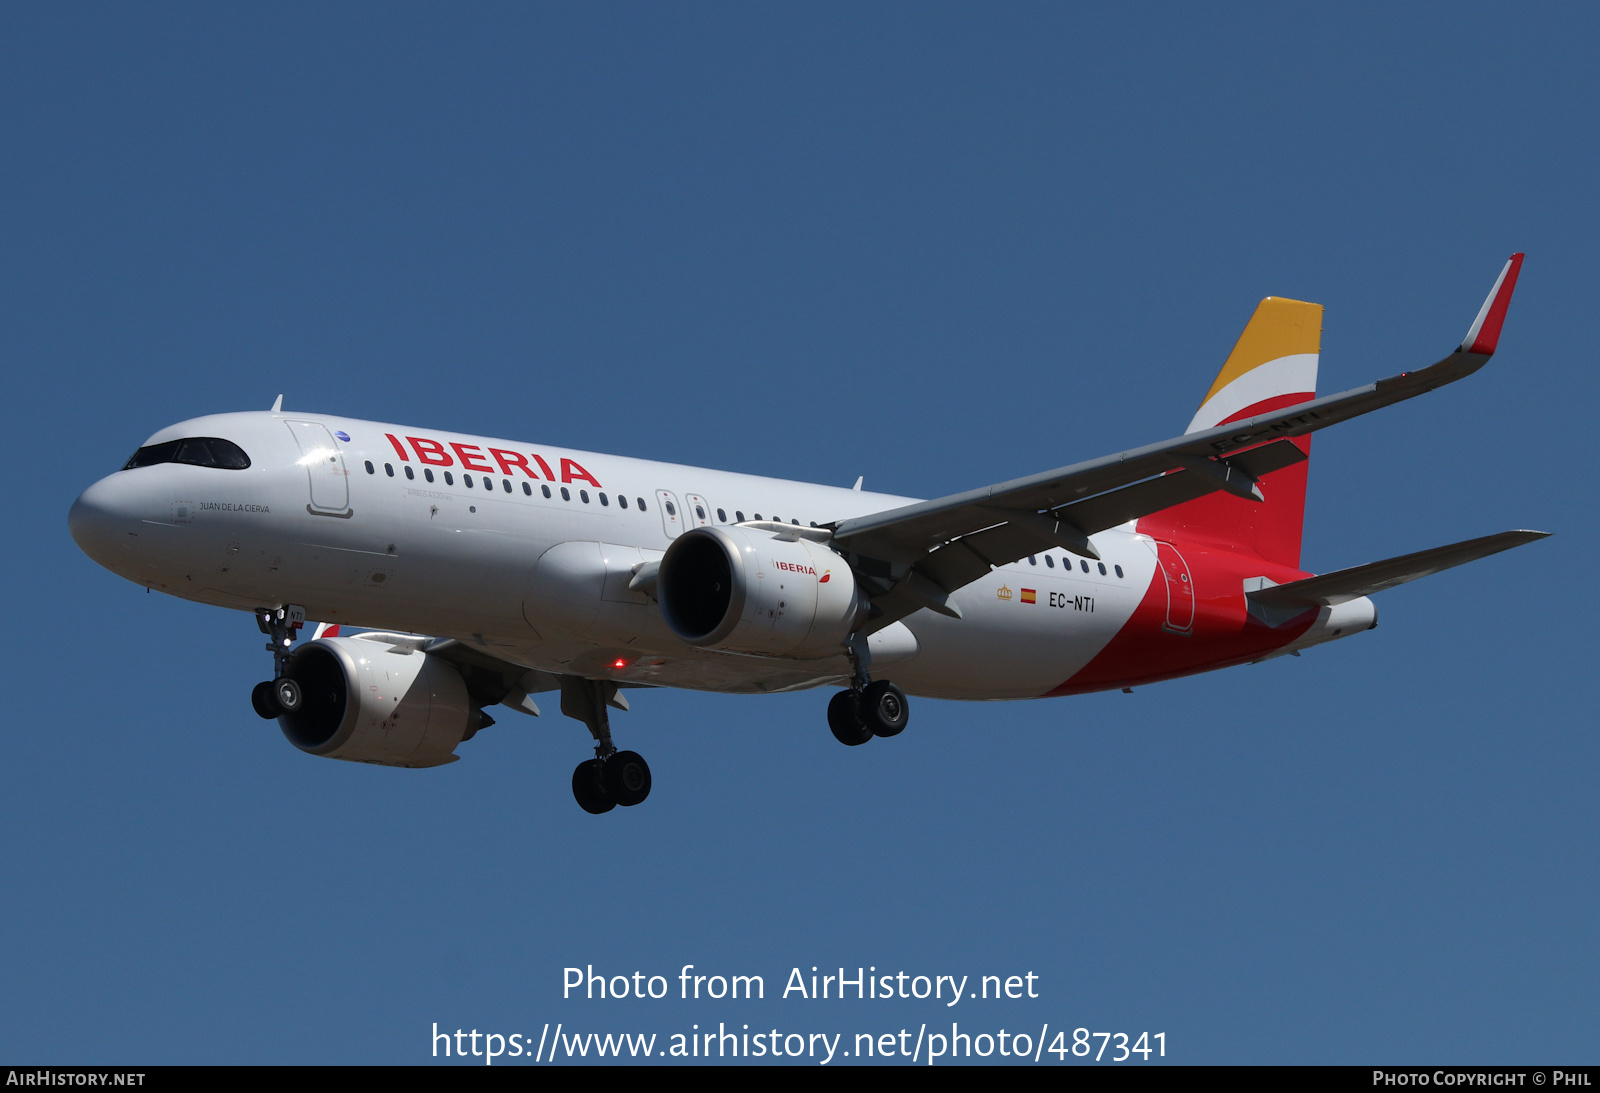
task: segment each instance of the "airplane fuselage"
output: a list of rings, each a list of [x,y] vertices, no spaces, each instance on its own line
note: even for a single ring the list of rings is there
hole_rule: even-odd
[[[842,650],[809,660],[741,655],[690,646],[673,634],[652,598],[628,585],[639,565],[660,559],[675,537],[694,527],[776,521],[808,528],[908,505],[910,498],[317,414],[257,412],[203,416],[159,431],[146,447],[189,437],[225,437],[249,455],[246,469],[164,462],[114,473],[86,490],[71,514],[74,537],[96,561],[133,582],[188,599],[247,611],[286,602],[304,605],[310,618],[343,624],[450,636],[510,661],[555,673],[643,684],[735,692],[768,692],[844,682],[852,670]],[[1307,574],[1220,543],[1157,540],[1130,522],[1092,536],[1100,562],[1053,550],[998,567],[950,596],[960,619],[922,609],[871,637],[872,672],[913,694],[954,699],[1015,699],[1124,687],[1258,659],[1371,627],[1376,616],[1367,598],[1286,619],[1264,619],[1248,610],[1245,589],[1299,580]],[[758,580],[815,581],[826,575],[767,567]]]

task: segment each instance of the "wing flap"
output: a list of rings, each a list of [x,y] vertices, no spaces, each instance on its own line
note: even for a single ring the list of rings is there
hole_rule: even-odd
[[[917,568],[947,591],[951,592],[987,574],[993,566],[1003,565],[1050,548],[1054,543],[1032,527],[1018,523],[1005,523],[963,537],[932,552]]]
[[[1318,605],[1332,606],[1365,596],[1472,561],[1547,537],[1549,533],[1527,530],[1513,530],[1316,576],[1247,593],[1249,599],[1262,606],[1272,608],[1301,608]]]
[[[1213,492],[1219,488],[1215,479],[1184,469],[1077,502],[1056,511],[1059,514],[1090,535]],[[1272,472],[1306,460],[1306,455],[1286,439],[1248,450],[1219,463],[1230,468],[1242,471],[1251,478],[1258,479]]]

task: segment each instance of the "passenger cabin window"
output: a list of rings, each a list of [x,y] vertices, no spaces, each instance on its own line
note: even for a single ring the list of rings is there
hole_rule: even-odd
[[[735,514],[736,522],[743,523],[745,519],[742,511],[736,510]]]
[[[602,506],[609,506],[609,500],[606,493],[600,491],[598,498]]]
[[[628,500],[625,495],[619,495],[618,499],[618,503],[621,508],[626,509],[628,508]]]
[[[563,501],[571,501],[571,495],[569,490],[567,487],[563,486],[560,491]]]
[[[1115,575],[1119,578],[1123,578],[1124,574],[1121,565],[1114,565]]]
[[[366,471],[369,475],[375,475],[375,467],[371,460],[367,460],[364,464]]]
[[[392,478],[394,475],[394,471],[392,465],[388,463],[385,463],[384,467],[387,476]]]
[[[474,482],[473,477],[469,474],[463,474],[463,483],[466,488],[474,488]]]
[[[1037,561],[1036,556],[1031,555],[1026,559],[1030,565],[1037,565]]]
[[[582,503],[588,504],[590,500],[589,496],[586,490],[580,489],[579,494]]]
[[[718,521],[726,524],[727,520],[726,514],[724,509],[718,507],[717,512]]]
[[[541,489],[543,496],[547,499],[552,498],[552,491],[548,485],[542,485]]]
[[[1097,563],[1098,571],[1100,575],[1106,575],[1107,571],[1106,566],[1102,563]]]
[[[403,467],[405,475],[408,480],[414,480],[415,476],[413,469],[410,465]]]
[[[646,505],[645,500],[641,497],[637,497],[636,500],[637,507],[641,512],[646,511]]]
[[[424,473],[425,480],[430,483],[434,482],[434,475],[432,470],[425,468]]]
[[[443,474],[446,485],[454,485],[452,472],[446,471]]]
[[[1089,572],[1089,564],[1087,560],[1081,560],[1080,563],[1082,572],[1087,573]],[[1070,568],[1070,560],[1066,563]]]
[[[532,489],[530,483],[525,481],[521,483],[522,490],[526,496],[532,496]]]
[[[177,463],[211,468],[241,470],[251,467],[251,460],[237,444],[221,438],[185,438],[139,448],[121,469],[126,470],[166,463]]]

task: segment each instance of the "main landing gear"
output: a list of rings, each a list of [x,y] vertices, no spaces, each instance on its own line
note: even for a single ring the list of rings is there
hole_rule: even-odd
[[[829,702],[827,716],[830,729],[840,742],[849,746],[859,746],[876,736],[890,737],[902,732],[908,723],[909,713],[908,703],[903,691],[890,681],[880,680],[858,688],[837,692]]]
[[[616,750],[609,729],[608,705],[627,710],[627,704],[612,681],[586,679],[575,676],[562,676],[561,709],[565,715],[584,722],[596,741],[595,758],[581,762],[573,772],[572,789],[579,806],[591,814],[603,814],[618,805],[630,807],[645,800],[651,790],[651,773],[645,761],[637,752]]]
[[[274,656],[274,679],[257,684],[252,691],[251,702],[258,715],[269,720],[296,712],[304,700],[299,684],[283,675],[290,648],[305,620],[305,609],[296,604],[269,609],[259,609],[255,612],[258,628],[270,638],[265,647]]]

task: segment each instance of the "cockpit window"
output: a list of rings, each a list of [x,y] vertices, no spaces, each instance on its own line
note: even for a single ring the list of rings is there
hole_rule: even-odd
[[[176,463],[225,469],[245,469],[251,466],[250,459],[240,447],[229,440],[218,438],[186,438],[139,448],[122,469],[131,469],[165,463]]]

